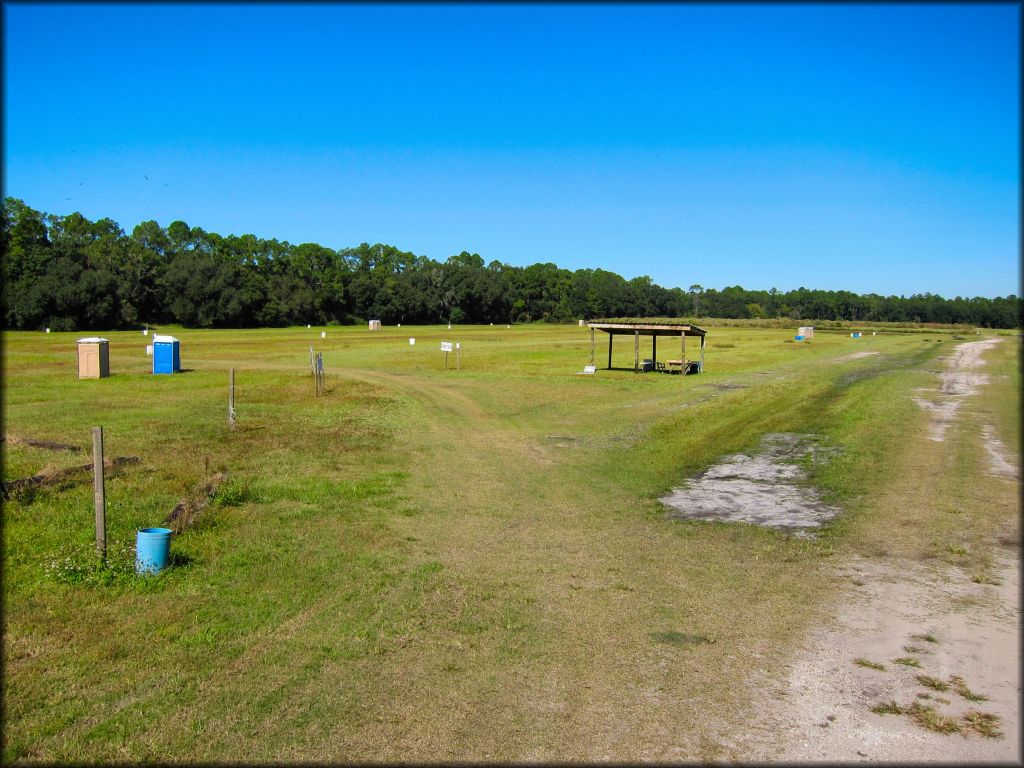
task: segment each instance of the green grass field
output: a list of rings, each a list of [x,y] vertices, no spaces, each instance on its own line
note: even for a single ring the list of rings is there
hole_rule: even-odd
[[[825,612],[840,583],[832,568],[838,554],[949,559],[971,572],[988,567],[994,536],[1016,535],[1017,505],[1006,489],[967,493],[984,454],[974,430],[961,429],[941,487],[927,479],[943,448],[926,441],[926,416],[910,399],[914,388],[932,386],[936,357],[953,344],[952,333],[818,333],[812,343],[793,343],[793,328],[714,327],[709,330],[705,375],[685,377],[602,370],[608,346],[599,333],[595,376],[575,376],[590,360],[590,332],[574,326],[347,328],[228,331],[160,330],[180,337],[183,374],[154,377],[141,333],[110,332],[110,379],[77,380],[74,334],[4,333],[4,430],[8,436],[90,446],[90,427],[104,426],[107,455],[142,459],[106,478],[109,565],[95,563],[91,477],[14,497],[4,507],[4,760],[169,760],[320,761],[728,759],[729,734],[751,722],[751,684],[771,685],[794,642]],[[813,480],[845,513],[812,542],[751,526],[669,520],[656,498],[681,480],[775,431],[815,432],[839,450],[836,459],[814,471]],[[194,485],[218,469],[231,476],[199,521],[172,541],[173,566],[159,576],[136,577],[130,568],[136,529],[160,523]],[[1010,338],[990,354],[990,395],[976,407],[1014,451],[1019,451],[1019,346]],[[83,463],[91,457],[6,443],[4,480]],[[324,355],[327,392],[317,399],[309,369],[309,345]],[[462,370],[443,370],[442,340],[460,341]],[[227,421],[228,368],[236,368],[236,430]],[[632,367],[632,342],[616,342],[616,365]]]

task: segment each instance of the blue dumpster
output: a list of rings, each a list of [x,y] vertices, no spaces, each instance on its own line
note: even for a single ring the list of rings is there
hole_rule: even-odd
[[[166,335],[155,335],[153,339],[153,374],[172,374],[180,371],[179,339]]]
[[[169,559],[169,549],[172,529],[155,527],[140,529],[137,534],[136,553],[136,573],[158,573],[166,567]]]

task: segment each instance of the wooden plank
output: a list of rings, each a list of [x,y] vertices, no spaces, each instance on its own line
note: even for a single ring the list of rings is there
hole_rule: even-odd
[[[96,548],[101,559],[105,561],[107,552],[106,541],[105,500],[103,455],[103,428],[99,426],[92,429],[93,441],[94,495]]]
[[[228,415],[228,422],[231,429],[235,429],[235,409],[234,405],[235,399],[235,375],[234,368],[230,368],[229,379],[229,392]]]

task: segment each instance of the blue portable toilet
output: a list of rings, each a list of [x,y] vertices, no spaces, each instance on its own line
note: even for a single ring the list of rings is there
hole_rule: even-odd
[[[180,371],[179,339],[168,335],[154,335],[153,340],[153,374],[172,374]]]

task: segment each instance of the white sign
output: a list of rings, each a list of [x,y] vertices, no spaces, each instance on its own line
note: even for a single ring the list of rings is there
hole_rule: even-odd
[[[146,329],[142,332],[144,336],[148,336],[148,329]]]
[[[321,334],[321,338],[326,338],[326,331],[322,331]]]
[[[307,324],[307,329],[310,329],[311,327],[311,325],[309,324]]]
[[[146,353],[149,357],[153,355],[153,346],[151,345],[147,345],[146,348]]]
[[[441,351],[449,352],[453,351],[453,347],[451,342],[441,342]]]
[[[416,341],[415,338],[410,337],[409,340],[409,344],[411,345],[415,345]]]
[[[455,349],[460,349],[460,343],[456,342],[458,343],[455,343]]]
[[[50,329],[51,328],[46,328],[46,332],[47,334],[51,332]]]

